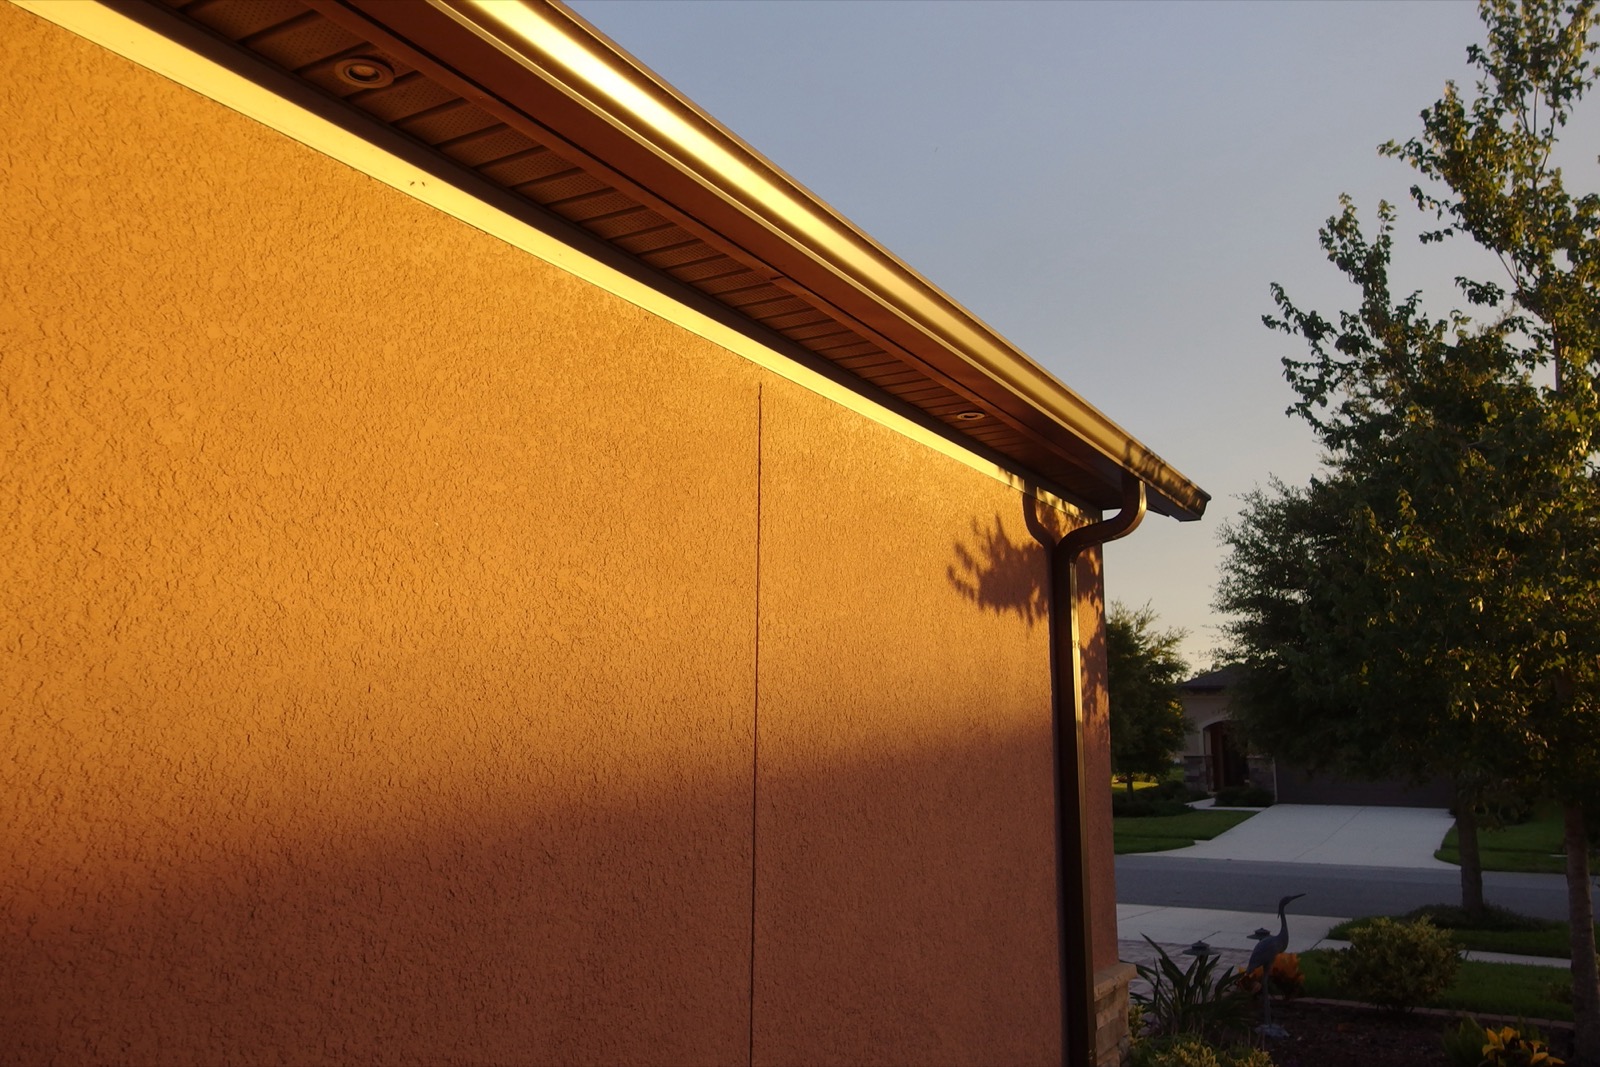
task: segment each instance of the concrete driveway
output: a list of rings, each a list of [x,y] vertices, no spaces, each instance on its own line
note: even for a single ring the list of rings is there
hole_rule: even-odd
[[[1456,870],[1454,866],[1432,857],[1454,820],[1443,808],[1366,807],[1282,804],[1267,808],[1236,827],[1211,840],[1198,842],[1191,847],[1146,855],[1186,858]]]
[[[1301,805],[1278,805],[1265,810],[1213,840],[1175,851],[1141,854],[1141,861],[1168,857],[1349,866],[1460,870],[1432,856],[1454,819],[1443,809]],[[1260,925],[1276,931],[1278,921],[1265,900],[1259,910],[1247,912],[1117,903],[1121,959],[1149,964],[1156,956],[1142,937],[1148,936],[1176,956],[1190,942],[1202,938],[1218,950],[1225,966],[1243,965],[1254,946],[1249,934]],[[1341,948],[1346,943],[1326,940],[1326,933],[1343,918],[1297,913],[1289,906],[1289,951],[1298,952],[1314,947]],[[1565,968],[1567,960],[1470,952],[1467,958]],[[1315,906],[1310,898],[1297,904]]]

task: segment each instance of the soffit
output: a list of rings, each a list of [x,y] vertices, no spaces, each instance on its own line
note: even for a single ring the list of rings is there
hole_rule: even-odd
[[[719,136],[812,211],[821,238],[792,232],[762,215],[763,204],[740,204],[741,191],[713,185],[554,76],[545,76],[489,42],[456,11],[418,0],[143,0],[164,8],[521,198],[583,229],[659,273],[697,290],[738,314],[943,424],[955,433],[1096,508],[1118,507],[1123,478],[1131,473],[1150,484],[1153,509],[1187,520],[1202,513],[1208,496],[843,220],[563,7],[530,4],[693,123]],[[338,63],[356,56],[382,58],[396,75],[391,84],[366,89],[341,79]],[[880,271],[875,280],[816,253],[813,246],[831,242]],[[906,315],[919,297],[934,315]]]

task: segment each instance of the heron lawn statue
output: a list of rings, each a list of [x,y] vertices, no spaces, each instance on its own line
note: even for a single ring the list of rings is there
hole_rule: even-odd
[[[1263,1000],[1263,1024],[1257,1031],[1268,1037],[1286,1037],[1286,1030],[1273,1024],[1271,1018],[1271,990],[1272,970],[1277,956],[1286,950],[1288,943],[1287,925],[1285,909],[1289,903],[1306,895],[1302,893],[1283,897],[1277,907],[1281,927],[1277,935],[1271,935],[1263,928],[1258,930],[1258,942],[1249,959],[1245,973],[1253,973],[1258,966],[1262,971],[1261,984]]]

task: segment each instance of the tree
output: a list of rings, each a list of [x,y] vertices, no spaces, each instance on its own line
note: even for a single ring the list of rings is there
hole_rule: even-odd
[[[1112,767],[1115,775],[1131,793],[1135,775],[1166,776],[1175,754],[1183,748],[1187,729],[1178,687],[1189,671],[1178,650],[1185,635],[1184,630],[1155,630],[1156,615],[1148,605],[1136,611],[1114,602],[1107,616],[1107,659]]]
[[[1477,847],[1478,811],[1507,779],[1515,779],[1514,745],[1495,735],[1493,717],[1458,715],[1450,690],[1459,673],[1449,661],[1432,655],[1440,645],[1427,629],[1394,617],[1408,605],[1396,595],[1396,555],[1375,550],[1373,530],[1381,527],[1371,503],[1384,501],[1377,485],[1334,472],[1299,490],[1279,483],[1248,495],[1240,518],[1221,531],[1229,553],[1217,594],[1217,607],[1232,617],[1225,629],[1234,659],[1246,666],[1233,701],[1234,718],[1252,746],[1315,769],[1332,768],[1352,777],[1447,778],[1454,788],[1461,858],[1462,906],[1471,914],[1483,913],[1482,876]],[[1436,618],[1462,618],[1461,613],[1444,610]]]
[[[1600,193],[1570,194],[1555,159],[1559,136],[1594,83],[1594,0],[1484,0],[1480,9],[1488,41],[1467,51],[1479,78],[1470,103],[1452,83],[1424,114],[1422,135],[1380,150],[1411,165],[1424,181],[1411,189],[1412,201],[1437,222],[1425,244],[1467,239],[1497,256],[1505,277],[1456,279],[1469,310],[1434,319],[1422,311],[1420,293],[1396,300],[1388,285],[1394,211],[1381,204],[1377,237],[1367,242],[1349,201],[1320,235],[1330,259],[1361,290],[1360,306],[1332,321],[1298,308],[1274,286],[1279,315],[1266,321],[1306,342],[1310,358],[1284,363],[1300,399],[1293,409],[1313,426],[1346,493],[1343,548],[1358,556],[1359,593],[1347,603],[1325,589],[1306,603],[1333,614],[1312,624],[1343,633],[1360,669],[1356,679],[1332,680],[1330,693],[1369,701],[1377,686],[1405,684],[1421,692],[1428,739],[1476,773],[1510,772],[1539,782],[1564,806],[1578,1061],[1600,1063],[1600,998],[1589,892],[1586,812],[1600,795],[1600,440]]]

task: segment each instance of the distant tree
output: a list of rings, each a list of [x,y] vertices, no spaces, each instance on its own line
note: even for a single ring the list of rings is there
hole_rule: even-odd
[[[1186,633],[1180,629],[1156,630],[1156,615],[1148,605],[1136,611],[1114,602],[1107,618],[1107,652],[1112,766],[1114,774],[1132,792],[1135,775],[1164,776],[1170,771],[1174,755],[1182,749],[1186,735],[1186,724],[1178,688],[1189,672],[1178,650]]]
[[[1382,485],[1331,472],[1300,489],[1277,483],[1248,495],[1239,519],[1223,527],[1221,537],[1228,550],[1215,605],[1232,618],[1224,627],[1234,657],[1245,667],[1233,700],[1233,716],[1251,746],[1304,766],[1365,778],[1447,779],[1454,788],[1460,850],[1462,907],[1471,914],[1483,913],[1482,875],[1477,844],[1478,811],[1505,780],[1527,771],[1517,764],[1518,745],[1497,731],[1506,724],[1501,717],[1468,712],[1472,678],[1448,655],[1437,655],[1444,642],[1437,623],[1476,620],[1441,603],[1420,624],[1411,611],[1399,556],[1383,550],[1376,532],[1389,525],[1378,516],[1387,492]]]
[[[1485,0],[1479,5],[1488,43],[1467,49],[1479,79],[1470,101],[1452,84],[1424,114],[1422,135],[1381,150],[1410,164],[1428,184],[1411,188],[1413,202],[1437,221],[1425,244],[1465,237],[1498,258],[1504,276],[1456,279],[1469,310],[1431,318],[1417,293],[1398,299],[1388,285],[1394,211],[1380,204],[1377,237],[1368,242],[1349,201],[1320,233],[1325,252],[1361,292],[1360,305],[1331,321],[1295,306],[1281,288],[1273,287],[1279,314],[1266,322],[1305,341],[1311,355],[1284,365],[1300,400],[1293,409],[1318,432],[1341,495],[1340,545],[1351,557],[1352,595],[1321,585],[1304,601],[1309,627],[1360,668],[1351,675],[1312,665],[1295,677],[1322,681],[1327,708],[1389,688],[1425,718],[1394,721],[1393,737],[1406,744],[1420,737],[1476,774],[1511,769],[1537,782],[1562,804],[1565,819],[1577,1063],[1600,1064],[1600,1003],[1587,854],[1587,815],[1600,795],[1600,322],[1600,193],[1571,194],[1555,160],[1558,138],[1595,80],[1594,0]]]

